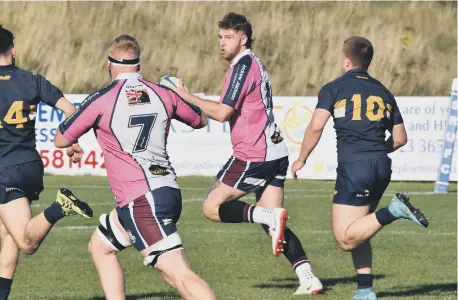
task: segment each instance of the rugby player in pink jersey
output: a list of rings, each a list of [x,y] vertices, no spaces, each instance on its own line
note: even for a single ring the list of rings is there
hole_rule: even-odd
[[[100,217],[100,224],[91,238],[89,248],[99,276],[107,300],[126,300],[123,270],[117,257],[118,252],[132,245],[144,256],[144,265],[157,268],[167,283],[177,290],[184,300],[215,300],[214,294],[205,281],[190,269],[185,257],[181,240],[176,225],[181,214],[182,204],[181,195],[174,170],[169,160],[166,146],[171,120],[176,119],[194,128],[201,128],[207,125],[207,117],[198,107],[183,100],[173,91],[146,80],[138,73],[140,64],[140,48],[135,38],[123,34],[112,42],[109,49],[108,64],[110,76],[113,81],[109,86],[98,91],[87,97],[75,113],[65,120],[60,126],[54,142],[57,147],[67,147],[92,128],[103,151],[109,183],[118,205],[113,211]]]
[[[225,77],[223,90],[219,102],[201,99],[187,92],[181,80],[175,91],[186,100],[200,107],[208,117],[220,122],[229,121],[233,148],[233,154],[217,175],[216,180],[203,204],[203,210],[206,217],[213,221],[219,221],[227,223],[259,223],[272,238],[273,255],[278,256],[283,252],[298,276],[300,285],[295,294],[318,294],[324,289],[320,281],[312,272],[311,266],[299,239],[286,225],[288,213],[283,207],[285,179],[288,167],[288,149],[274,120],[271,83],[266,68],[251,50],[252,38],[252,26],[245,16],[229,12],[219,23],[220,55],[230,63]],[[250,193],[255,193],[257,204],[251,205],[238,199]]]

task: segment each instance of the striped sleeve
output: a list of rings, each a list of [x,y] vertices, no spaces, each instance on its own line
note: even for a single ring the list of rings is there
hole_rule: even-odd
[[[115,80],[111,85],[88,96],[81,104],[76,111],[59,125],[59,130],[64,137],[70,142],[73,143],[77,141],[80,137],[88,131],[95,126],[102,115],[104,108],[102,101],[100,99],[118,83]]]
[[[221,97],[221,102],[232,107],[236,110],[238,109],[243,101],[243,98],[247,95],[250,88],[250,84],[247,79],[250,69],[252,65],[252,59],[250,55],[246,55],[241,58],[237,64],[232,68],[232,72],[230,72],[226,75],[224,88]]]

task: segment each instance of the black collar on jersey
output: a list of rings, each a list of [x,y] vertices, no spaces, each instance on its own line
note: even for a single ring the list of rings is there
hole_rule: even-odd
[[[11,64],[12,65],[0,65],[0,70],[10,70],[15,68],[15,66]]]
[[[357,73],[362,73],[367,74],[367,71],[364,70],[359,68],[354,68],[352,69],[347,71],[346,73],[350,74]]]
[[[108,60],[110,63],[124,65],[137,65],[140,63],[140,59],[139,57],[132,59],[121,59],[119,60],[114,58],[110,56],[108,56]]]

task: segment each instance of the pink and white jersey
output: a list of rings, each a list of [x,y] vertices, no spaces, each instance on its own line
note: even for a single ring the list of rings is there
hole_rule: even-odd
[[[139,73],[122,73],[107,87],[98,91],[86,98],[76,112],[62,123],[59,127],[60,131],[69,142],[76,142],[78,138],[92,128],[95,132],[97,140],[103,151],[108,178],[110,186],[120,207],[124,206],[135,199],[151,190],[164,186],[179,188],[176,180],[176,176],[168,157],[166,145],[171,119],[176,119],[194,128],[199,128],[201,119],[201,113],[199,108],[186,102],[173,91],[143,79]]]
[[[234,108],[235,111],[230,120],[231,136],[233,147],[233,156],[241,160],[246,161],[259,162],[276,160],[283,157],[288,156],[288,151],[279,129],[275,122],[273,112],[272,91],[269,76],[265,67],[259,59],[248,49],[241,53],[231,62],[230,67],[225,76],[224,88],[220,98],[221,102]]]

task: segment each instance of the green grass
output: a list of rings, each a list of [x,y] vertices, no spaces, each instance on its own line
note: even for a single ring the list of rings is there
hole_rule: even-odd
[[[183,192],[184,206],[179,228],[192,268],[208,281],[219,299],[267,300],[272,299],[302,299],[291,295],[295,290],[296,278],[286,259],[273,257],[269,241],[257,224],[223,224],[210,222],[202,217],[200,200],[205,194],[212,179],[201,177],[187,177],[179,179]],[[456,184],[451,186],[452,193],[445,195],[426,195],[420,193],[432,191],[433,183],[391,183],[381,205],[388,203],[393,192],[399,190],[419,193],[412,196],[412,201],[429,215],[431,224],[427,231],[407,221],[399,221],[388,226],[373,239],[375,279],[375,287],[381,299],[456,299],[457,272],[456,255],[457,205]],[[22,256],[16,275],[10,300],[105,299],[87,249],[87,243],[97,224],[99,215],[108,212],[114,207],[113,197],[107,186],[106,179],[101,177],[80,177],[46,176],[45,181],[47,186],[39,202],[34,203],[34,212],[38,213],[48,205],[55,196],[57,186],[72,186],[76,195],[92,203],[96,217],[90,220],[74,217],[67,218],[59,222],[36,254],[30,257]],[[355,286],[350,255],[336,248],[330,229],[330,213],[333,182],[305,181],[288,181],[286,185],[286,206],[289,210],[291,218],[289,224],[302,241],[312,262],[315,274],[321,278],[326,288],[326,294],[315,299],[350,299]],[[163,283],[155,270],[142,266],[142,259],[134,249],[127,249],[119,255],[125,270],[128,299],[180,299],[173,290]],[[67,226],[84,226],[72,230]]]

